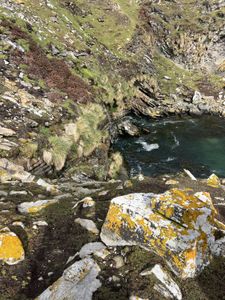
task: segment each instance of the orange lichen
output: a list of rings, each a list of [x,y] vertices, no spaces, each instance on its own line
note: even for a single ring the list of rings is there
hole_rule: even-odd
[[[2,260],[8,263],[10,263],[12,264],[23,259],[24,259],[24,250],[22,244],[20,240],[14,233],[10,232],[2,232],[4,233],[0,233],[0,260]]]
[[[186,256],[186,260],[192,260],[194,261],[196,259],[197,255],[197,251],[196,247],[194,247],[186,251],[185,256]]]
[[[118,233],[121,231],[123,225],[127,224],[126,225],[129,229],[133,229],[137,226],[136,225],[135,223],[127,213],[123,213],[120,208],[116,205],[112,205],[111,208],[108,213],[107,218],[107,222],[106,226],[109,228],[114,229],[115,232]]]

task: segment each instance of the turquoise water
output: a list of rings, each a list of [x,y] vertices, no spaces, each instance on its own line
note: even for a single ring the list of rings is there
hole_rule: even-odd
[[[155,176],[168,173],[177,173],[185,168],[190,170],[195,176],[202,177],[206,177],[213,172],[220,176],[225,177],[225,120],[217,117],[209,116],[194,118],[189,117],[177,118],[177,117],[162,119],[154,121],[147,119],[143,119],[133,118],[134,122],[143,128],[148,129],[150,133],[137,137],[119,137],[114,145],[114,149],[120,151],[123,155],[128,169],[131,175],[142,173],[147,176]]]

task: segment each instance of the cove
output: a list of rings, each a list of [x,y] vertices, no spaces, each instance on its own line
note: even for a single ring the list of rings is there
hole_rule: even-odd
[[[215,172],[218,176],[225,177],[225,120],[221,118],[213,116],[189,117],[186,116],[181,118],[175,117],[171,117],[164,119],[154,120],[132,117],[132,121],[141,128],[149,131],[148,133],[138,137],[120,136],[114,144],[113,147],[115,151],[120,151],[123,156],[129,172],[131,176],[141,173],[147,176],[157,176],[162,174],[175,173],[182,171],[185,168],[190,170],[196,177],[204,178]]]

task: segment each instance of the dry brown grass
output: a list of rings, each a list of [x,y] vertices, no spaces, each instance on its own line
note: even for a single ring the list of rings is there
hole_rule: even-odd
[[[68,95],[68,97],[78,102],[83,103],[87,103],[93,100],[93,91],[90,85],[89,85],[80,78],[72,73],[65,61],[55,58],[49,58],[46,54],[44,50],[33,40],[29,34],[22,30],[17,26],[13,23],[8,21],[2,21],[1,25],[9,29],[13,40],[24,39],[29,43],[29,51],[24,53],[17,50],[14,50],[11,54],[11,58],[17,65],[21,64],[25,64],[27,67],[27,72],[32,79],[43,80],[48,88],[58,90]]]

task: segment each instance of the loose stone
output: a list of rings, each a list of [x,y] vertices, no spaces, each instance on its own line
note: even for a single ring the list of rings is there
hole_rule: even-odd
[[[9,230],[9,228],[5,227],[0,232],[0,259],[4,262],[9,265],[13,265],[18,263],[25,259],[25,254],[21,240],[18,237],[15,233]]]

